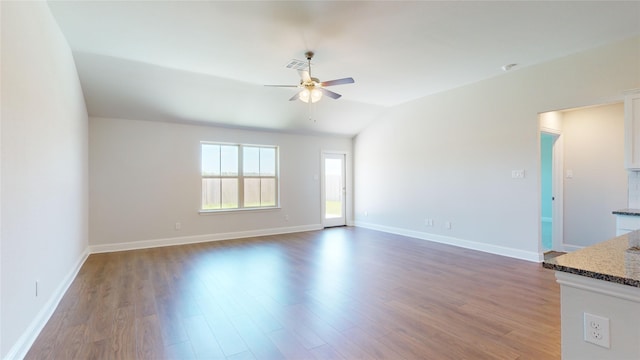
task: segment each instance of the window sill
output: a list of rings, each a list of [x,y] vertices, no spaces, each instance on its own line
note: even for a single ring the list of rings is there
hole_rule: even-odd
[[[199,215],[205,215],[226,214],[232,213],[253,212],[267,212],[277,210],[281,210],[281,207],[277,206],[275,207],[250,208],[231,209],[227,209],[205,210],[199,210]]]

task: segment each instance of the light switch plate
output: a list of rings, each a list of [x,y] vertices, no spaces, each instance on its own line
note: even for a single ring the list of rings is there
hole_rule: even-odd
[[[512,178],[517,179],[521,179],[525,178],[525,170],[523,169],[519,169],[521,170],[512,170]]]

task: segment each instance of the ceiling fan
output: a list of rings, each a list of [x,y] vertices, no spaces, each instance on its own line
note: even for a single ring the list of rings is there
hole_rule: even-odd
[[[354,83],[354,79],[350,77],[327,81],[322,82],[317,78],[311,76],[311,60],[315,54],[311,51],[305,53],[308,64],[307,65],[307,70],[298,70],[301,78],[299,85],[264,85],[271,87],[296,87],[301,89],[298,93],[289,99],[290,102],[298,99],[306,103],[314,103],[318,101],[325,95],[333,99],[339,99],[342,95],[326,89],[325,87],[337,85],[348,84]]]

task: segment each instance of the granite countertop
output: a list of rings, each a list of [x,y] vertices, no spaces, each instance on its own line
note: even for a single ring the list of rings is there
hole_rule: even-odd
[[[613,211],[612,213],[616,215],[623,215],[636,216],[640,216],[640,209],[633,209],[628,208],[624,209],[621,209]]]
[[[630,239],[636,243],[640,240],[640,229],[627,234],[616,237],[610,240],[587,247],[583,249],[547,260],[543,261],[543,267],[557,271],[561,271],[607,281],[636,287],[640,287],[640,261],[631,261],[625,260],[625,255],[626,251],[630,246]]]

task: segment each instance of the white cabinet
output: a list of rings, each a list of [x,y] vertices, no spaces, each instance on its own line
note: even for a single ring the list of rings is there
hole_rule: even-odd
[[[625,96],[624,108],[625,118],[624,123],[625,129],[625,168],[631,170],[640,170],[640,89],[635,89],[637,90],[629,91]]]
[[[640,216],[626,215],[616,215],[616,237],[630,232],[636,230],[640,229]]]

